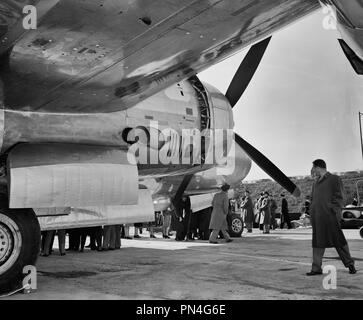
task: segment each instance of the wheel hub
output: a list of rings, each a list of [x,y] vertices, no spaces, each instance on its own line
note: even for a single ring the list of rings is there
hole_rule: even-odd
[[[233,219],[231,226],[231,227],[233,231],[234,232],[238,233],[240,232],[242,228],[242,224],[241,220],[237,219]]]
[[[13,247],[13,238],[10,231],[4,224],[0,224],[0,265],[1,265],[3,261],[7,260],[7,259],[11,252]]]
[[[13,220],[6,216],[0,213],[0,275],[6,272],[13,264],[17,259],[20,253],[20,249],[22,244],[22,238],[19,229],[17,225]]]

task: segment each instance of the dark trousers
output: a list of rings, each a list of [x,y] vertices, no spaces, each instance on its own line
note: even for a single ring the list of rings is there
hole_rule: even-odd
[[[114,239],[111,239],[111,243],[113,243],[115,249],[120,249],[121,245],[121,225],[115,225],[114,228],[114,234],[113,232]]]
[[[46,231],[44,235],[44,239],[43,254],[47,256],[47,255],[51,254],[51,253],[53,246],[54,239],[56,232],[55,230],[49,230],[51,231]],[[58,230],[57,232],[58,238],[58,242],[60,254],[64,254],[65,252],[65,230]]]
[[[102,247],[104,250],[113,249],[114,249],[114,245],[112,245],[111,240],[114,240],[115,237],[114,234],[115,231],[114,226],[110,225],[106,225],[108,226],[104,226],[103,232],[104,230],[103,239],[103,243]]]
[[[313,248],[313,256],[312,271],[319,272],[323,271],[322,270],[322,260],[325,252],[325,248]],[[338,253],[340,258],[343,262],[344,266],[348,268],[349,266],[354,265],[354,261],[351,256],[350,253],[348,245],[347,245],[343,247],[337,247],[335,248]]]
[[[104,235],[103,246],[102,246],[104,250],[109,249],[113,250],[114,249],[119,249],[121,246],[121,226],[119,225],[110,225],[104,227]]]
[[[185,218],[183,219],[184,229],[184,238],[186,235],[188,239],[189,238],[191,237],[191,214],[190,212],[186,212],[185,214]]]
[[[197,227],[198,225],[198,238],[202,240],[208,240],[210,235],[209,224],[210,224],[211,214],[211,209],[210,208],[203,210],[196,214],[198,218]]]
[[[181,220],[183,221],[177,220],[176,223],[176,238],[174,238],[178,241],[182,241],[184,240],[186,235],[185,228],[185,224],[184,220],[186,219]]]
[[[91,227],[90,229],[89,227],[90,241],[90,246],[91,250],[100,250],[102,246],[102,227]]]
[[[276,229],[277,227],[276,219],[275,215],[276,215],[275,213],[271,212],[271,221],[270,226],[272,229]]]
[[[64,229],[59,229],[61,230],[57,230],[58,242],[60,254],[65,254],[65,244],[66,234],[66,230]]]
[[[80,246],[81,240],[81,229],[77,228],[75,229],[71,229],[68,231],[69,235],[69,250],[78,251]]]
[[[198,222],[197,218],[197,214],[195,213],[190,213],[189,216],[189,221],[187,227],[187,239],[194,239],[196,236],[197,238],[197,222]]]
[[[289,214],[287,213],[282,213],[281,217],[281,221],[280,228],[283,229],[285,224],[286,222],[289,230],[290,228],[291,230],[292,226],[290,220]]]

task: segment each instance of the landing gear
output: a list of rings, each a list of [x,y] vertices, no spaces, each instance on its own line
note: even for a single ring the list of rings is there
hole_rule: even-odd
[[[40,228],[39,223],[33,210],[29,209],[0,209],[0,293],[8,292],[21,287],[24,277],[23,270],[24,266],[30,265],[34,266],[39,254],[40,244]]]

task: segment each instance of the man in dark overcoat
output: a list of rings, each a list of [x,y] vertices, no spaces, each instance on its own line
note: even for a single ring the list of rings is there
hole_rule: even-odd
[[[283,229],[286,222],[288,229],[291,229],[292,227],[289,215],[288,203],[285,197],[285,195],[283,192],[281,195],[282,198],[281,203],[281,217],[280,228]]]
[[[278,208],[276,202],[273,197],[274,196],[270,196],[270,208],[271,220],[270,225],[271,229],[275,230],[277,228],[276,217],[276,209]]]
[[[190,198],[187,196],[183,196],[179,201],[174,203],[175,210],[175,214],[177,218],[176,236],[175,240],[179,241],[183,241],[188,233],[190,229],[191,206]]]
[[[313,232],[312,244],[313,250],[313,258],[312,269],[307,275],[313,275],[322,274],[322,261],[325,249],[335,247],[345,267],[349,268],[349,272],[352,274],[356,273],[353,260],[350,254],[348,245],[344,235],[341,229],[340,222],[341,209],[343,205],[343,189],[341,180],[339,177],[328,172],[326,164],[324,160],[318,159],[313,162],[311,173],[315,180],[312,188],[311,205],[310,209]]]
[[[245,222],[248,233],[252,233],[253,224],[254,220],[254,213],[253,204],[252,200],[250,196],[250,193],[247,189],[245,192],[245,197],[242,203],[241,204],[241,208],[245,210],[244,221]]]

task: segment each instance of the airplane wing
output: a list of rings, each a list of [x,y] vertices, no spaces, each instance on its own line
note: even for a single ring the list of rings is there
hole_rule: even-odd
[[[140,101],[171,85],[196,73],[267,36],[279,29],[320,8],[319,2],[315,0],[144,0],[131,1],[111,0],[2,0],[0,6],[0,68],[3,96],[5,106],[16,110],[71,113],[97,113],[124,110],[131,107]],[[22,9],[25,4],[33,4],[37,7],[38,23],[36,30],[24,30]]]

